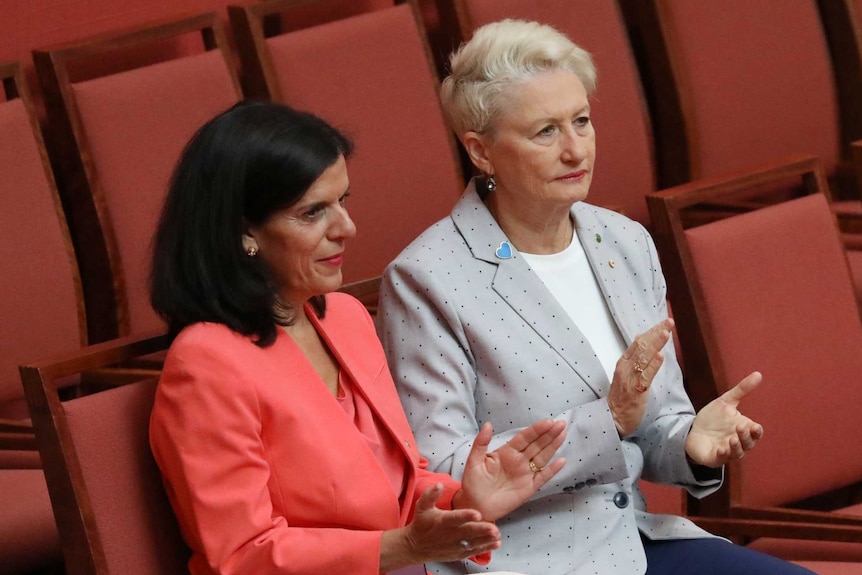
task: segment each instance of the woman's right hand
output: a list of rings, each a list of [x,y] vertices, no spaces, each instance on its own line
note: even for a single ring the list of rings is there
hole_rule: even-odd
[[[635,431],[640,424],[646,409],[649,394],[648,390],[664,359],[661,350],[669,340],[674,324],[673,320],[668,318],[643,333],[639,334],[617,362],[608,397],[609,407],[620,437],[626,437]]]
[[[383,532],[381,544],[380,571],[385,572],[412,565],[428,562],[441,562],[461,560],[497,549],[501,546],[500,532],[494,523],[481,520],[481,513],[472,509],[445,510],[437,508],[435,504],[444,493],[443,484],[438,484],[424,492],[417,502],[413,521],[404,527]]]

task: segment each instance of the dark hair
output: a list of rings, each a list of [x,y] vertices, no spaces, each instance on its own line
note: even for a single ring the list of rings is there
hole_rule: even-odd
[[[256,258],[249,257],[243,249],[242,235],[247,225],[258,225],[274,213],[298,202],[321,174],[342,156],[348,157],[353,147],[344,135],[316,116],[275,103],[243,101],[207,122],[187,144],[174,171],[154,240],[150,286],[152,307],[166,320],[173,335],[189,324],[206,321],[220,323],[241,334],[254,336],[257,344],[264,347],[275,342],[277,326],[292,324],[295,312],[280,302],[270,271]],[[325,314],[325,298],[317,295],[311,302],[318,316]]]

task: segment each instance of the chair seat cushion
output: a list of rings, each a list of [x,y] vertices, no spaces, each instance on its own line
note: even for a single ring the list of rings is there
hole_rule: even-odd
[[[41,470],[0,470],[0,506],[3,510],[3,520],[0,525],[0,573],[20,573],[62,564],[62,558],[58,536],[44,476]]]

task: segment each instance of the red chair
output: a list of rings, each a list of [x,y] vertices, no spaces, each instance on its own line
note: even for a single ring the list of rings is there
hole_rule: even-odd
[[[448,213],[463,190],[464,183],[454,143],[438,101],[437,84],[416,6],[412,1],[289,32],[272,35],[267,23],[273,18],[291,21],[294,8],[315,3],[284,0],[228,8],[249,87],[256,86],[255,94],[318,114],[331,122],[355,141],[355,153],[348,163],[352,194],[348,206],[359,231],[349,248],[344,267],[345,282],[354,282],[378,277],[389,262],[425,228]]]
[[[68,231],[25,79],[18,63],[0,63],[0,79],[4,88],[0,102],[0,201],[0,257],[3,279],[0,283],[0,307],[3,319],[0,323],[0,573],[15,573],[48,568],[63,569],[56,529],[18,371],[19,364],[41,356],[80,349],[86,342],[84,310],[77,265]]]
[[[754,520],[805,523],[807,527],[764,529],[749,535],[759,537],[750,546],[795,561],[862,561],[862,534],[829,532],[835,525],[862,530],[862,505],[858,496],[862,478],[862,455],[852,433],[858,418],[856,406],[862,399],[862,388],[854,384],[862,371],[862,323],[838,229],[827,202],[825,174],[816,159],[807,157],[736,175],[701,180],[650,195],[647,199],[677,324],[677,330],[687,363],[687,384],[695,405],[700,407],[757,368],[764,374],[764,383],[744,401],[744,412],[765,425],[766,438],[741,461],[726,466],[726,487],[703,501],[689,501],[689,511],[699,515],[725,517],[743,523]],[[744,213],[731,213],[707,223],[688,217],[699,204],[746,200],[757,190],[771,189],[795,179],[808,194]]]
[[[91,342],[162,327],[162,323],[149,305],[148,288],[149,245],[171,172],[183,147],[200,125],[241,98],[239,84],[222,28],[215,14],[205,14],[34,52],[35,65],[43,86],[55,157],[60,168],[61,187],[79,257],[89,320],[88,327]],[[104,62],[122,62],[124,70],[105,69]]]
[[[469,40],[474,29],[482,25],[506,18],[534,20],[554,26],[593,55],[599,78],[597,91],[591,100],[591,115],[596,128],[598,145],[597,168],[591,189],[590,202],[611,207],[638,221],[647,224],[649,219],[644,198],[646,194],[657,190],[657,172],[651,134],[651,127],[635,60],[626,32],[626,25],[623,15],[614,0],[583,2],[583,10],[570,0],[454,0],[462,37]]]
[[[135,340],[122,339],[91,346],[79,351],[22,366],[21,370],[56,518],[68,575],[185,575],[190,554],[182,538],[149,447],[148,426],[157,380],[157,373],[122,369],[112,373],[110,369],[167,349],[168,339],[165,335]],[[65,401],[61,400],[61,392],[68,378],[77,376],[88,382],[82,389],[90,393]]]

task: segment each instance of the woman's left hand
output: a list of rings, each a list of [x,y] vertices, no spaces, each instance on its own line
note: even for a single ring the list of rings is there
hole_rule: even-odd
[[[561,470],[565,462],[563,458],[550,461],[565,439],[565,421],[541,420],[522,430],[508,442],[491,453],[486,452],[493,434],[491,423],[484,423],[474,442],[467,460],[462,480],[462,487],[453,500],[453,506],[457,508],[470,508],[478,510],[485,521],[493,521],[511,512],[532,496],[538,489]]]
[[[686,440],[685,449],[689,458],[697,464],[710,467],[720,467],[732,459],[741,459],[748,450],[752,449],[763,434],[763,427],[739,412],[738,405],[744,397],[758,386],[762,379],[760,372],[753,372],[731,389],[705,406],[697,415]]]

